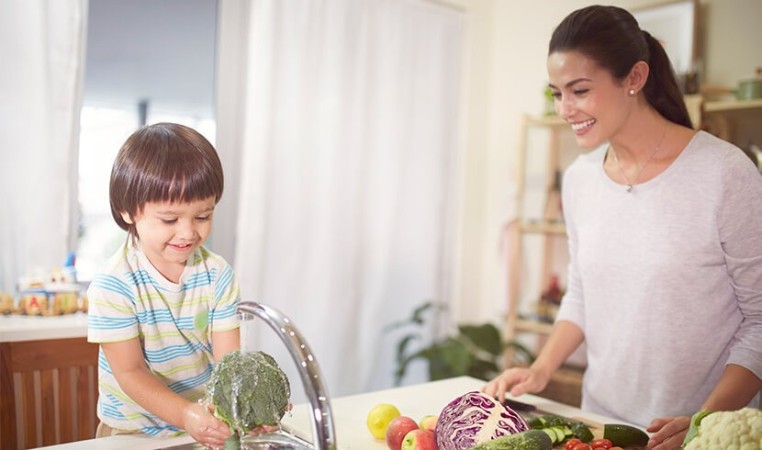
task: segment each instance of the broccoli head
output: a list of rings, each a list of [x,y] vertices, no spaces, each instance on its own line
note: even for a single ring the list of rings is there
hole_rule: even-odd
[[[226,354],[213,370],[211,378],[207,386],[207,394],[215,408],[215,415],[229,425],[232,429],[241,434],[263,425],[277,425],[285,413],[289,402],[290,392],[290,384],[285,374],[277,364],[273,357],[263,352],[245,352],[235,351]]]

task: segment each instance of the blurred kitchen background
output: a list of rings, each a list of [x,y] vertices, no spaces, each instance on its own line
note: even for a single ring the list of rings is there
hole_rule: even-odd
[[[582,0],[517,2],[500,0],[3,0],[0,4],[0,121],[0,188],[5,202],[0,223],[0,292],[16,293],[20,278],[61,265],[69,252],[75,252],[78,278],[82,286],[125,238],[109,215],[108,182],[112,160],[125,138],[142,124],[173,120],[197,128],[217,147],[226,172],[226,190],[216,212],[209,247],[232,263],[239,277],[243,299],[264,302],[286,313],[309,340],[334,397],[391,387],[396,367],[395,354],[401,336],[387,325],[408,318],[415,307],[429,301],[446,305],[448,310],[426,323],[421,346],[450,333],[456,324],[491,322],[502,328],[508,297],[506,225],[516,217],[516,178],[522,117],[544,114],[547,42],[555,25],[572,10],[592,3]],[[696,0],[696,60],[689,69],[715,94],[730,91],[762,65],[762,3],[758,0]],[[250,345],[268,349],[292,375],[291,362],[270,330],[260,326],[246,334]],[[422,361],[411,366],[404,381],[411,384],[428,378]],[[674,2],[610,0],[610,4],[635,9]]]

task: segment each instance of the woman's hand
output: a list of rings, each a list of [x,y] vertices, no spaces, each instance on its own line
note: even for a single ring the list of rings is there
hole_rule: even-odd
[[[504,401],[506,392],[510,392],[511,395],[516,396],[526,393],[534,393],[542,391],[546,386],[549,380],[549,376],[535,369],[529,368],[512,368],[506,370],[498,376],[486,384],[481,390],[481,392],[494,398]]]
[[[659,418],[653,420],[646,431],[653,433],[648,443],[648,447],[653,450],[669,450],[680,449],[684,439],[689,429],[690,423],[690,417],[684,416],[677,417]]]
[[[183,429],[197,442],[209,448],[215,449],[224,447],[225,440],[232,435],[229,428],[225,423],[214,417],[209,408],[204,403],[190,403],[183,411],[182,417],[183,421]]]

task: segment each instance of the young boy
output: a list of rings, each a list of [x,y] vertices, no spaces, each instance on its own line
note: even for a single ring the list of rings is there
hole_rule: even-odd
[[[239,326],[236,309],[239,299],[239,289],[233,270],[225,261],[202,246],[211,231],[213,211],[223,192],[223,173],[220,161],[213,146],[196,131],[178,124],[161,123],[141,128],[131,135],[120,149],[112,169],[110,185],[111,212],[118,225],[128,232],[128,240],[107,263],[106,270],[95,278],[88,289],[89,309],[88,341],[100,344],[98,416],[100,420],[96,437],[140,432],[152,436],[173,436],[185,431],[201,444],[213,448],[222,446],[231,433],[228,427],[212,415],[198,400],[202,398],[215,361],[219,361],[225,353],[239,348]]]

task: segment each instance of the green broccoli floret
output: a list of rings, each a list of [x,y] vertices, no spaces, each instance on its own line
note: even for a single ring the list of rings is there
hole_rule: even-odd
[[[215,408],[215,415],[227,424],[239,434],[244,434],[257,427],[264,425],[277,426],[286,411],[289,402],[290,386],[288,379],[272,357],[264,352],[245,352],[235,351],[226,354],[214,369],[207,387],[207,394]]]

